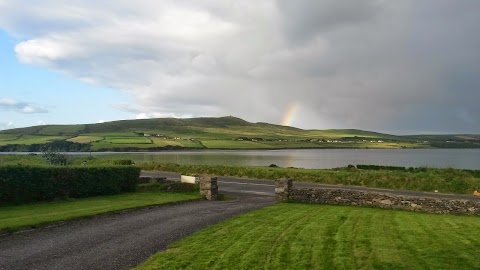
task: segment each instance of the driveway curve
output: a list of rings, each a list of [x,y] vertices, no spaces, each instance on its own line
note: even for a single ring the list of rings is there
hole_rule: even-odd
[[[43,228],[0,237],[0,269],[125,269],[129,269],[144,261],[155,253],[166,248],[171,243],[206,227],[244,212],[260,208],[274,203],[274,197],[248,194],[235,194],[235,199],[227,201],[198,201],[169,205],[160,206],[137,210],[104,215],[72,222],[59,226]]]

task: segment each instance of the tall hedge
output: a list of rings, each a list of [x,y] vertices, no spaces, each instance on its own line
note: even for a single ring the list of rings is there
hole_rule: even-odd
[[[46,201],[58,198],[63,198],[70,197],[75,198],[115,194],[135,191],[140,172],[138,167],[117,166],[87,167],[65,167],[29,166],[14,165],[10,166],[0,166],[0,202],[21,203],[39,201]]]

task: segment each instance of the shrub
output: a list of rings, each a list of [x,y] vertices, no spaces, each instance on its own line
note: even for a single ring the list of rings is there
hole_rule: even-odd
[[[16,165],[0,167],[0,202],[19,203],[52,200],[58,198],[70,197],[74,198],[116,194],[122,192],[130,192],[135,191],[140,173],[140,169],[135,167],[118,166],[90,167],[40,166],[27,166]]]

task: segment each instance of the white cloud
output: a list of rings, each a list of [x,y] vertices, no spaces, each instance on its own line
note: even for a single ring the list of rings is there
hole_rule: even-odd
[[[480,69],[479,38],[476,34],[480,19],[474,11],[480,4],[475,2],[425,1],[397,1],[369,0],[352,3],[331,0],[263,1],[212,0],[206,1],[143,0],[135,1],[71,1],[47,0],[38,6],[11,0],[0,2],[0,27],[21,40],[14,49],[21,62],[63,72],[80,80],[125,91],[131,95],[131,103],[114,106],[138,118],[235,115],[253,121],[280,122],[291,103],[299,104],[300,109],[294,124],[311,128],[360,128],[398,132],[417,129],[437,131],[480,131],[480,108],[475,101],[479,99],[480,76],[474,72]],[[24,113],[41,111],[41,107],[27,104],[20,108],[3,104],[3,108],[11,108]]]
[[[0,122],[0,130],[12,129],[16,127],[14,123],[11,121],[7,122]]]
[[[193,116],[191,115],[184,115],[172,113],[151,112],[150,112],[148,113],[141,113],[136,115],[135,118],[135,119],[139,119],[158,118],[189,118]]]
[[[14,99],[8,98],[0,98],[0,110],[14,111],[17,112],[27,114],[43,113],[47,113],[49,111],[48,110],[38,105],[26,102],[18,101]]]

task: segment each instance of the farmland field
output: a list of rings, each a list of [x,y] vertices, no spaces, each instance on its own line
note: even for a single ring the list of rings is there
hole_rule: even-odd
[[[98,142],[92,142],[92,150],[96,151],[97,150],[107,150],[105,151],[112,150],[118,148],[133,148],[144,149],[153,148],[157,146],[151,143],[111,143],[104,141],[100,141]]]
[[[79,136],[72,138],[67,140],[67,141],[79,143],[85,143],[96,142],[104,139],[104,137],[98,136]]]
[[[51,135],[49,136],[56,135],[73,135],[78,134],[78,133],[83,131],[85,127],[85,125],[61,125],[57,126],[46,126],[38,131],[36,134],[39,135]]]
[[[431,135],[418,135],[400,136],[368,131],[349,129],[307,130],[293,127],[264,123],[253,123],[234,117],[230,116],[215,118],[198,118],[182,119],[168,118],[125,120],[93,124],[71,125],[46,125],[4,130],[0,131],[0,145],[5,152],[19,151],[34,151],[39,147],[7,147],[11,144],[27,145],[47,143],[55,139],[66,140],[77,143],[90,144],[90,137],[99,143],[91,145],[93,152],[100,149],[109,150],[121,149],[138,150],[171,146],[191,148],[228,149],[327,148],[383,148],[387,149],[406,148],[480,148],[480,136],[475,134]],[[71,151],[88,149],[89,145],[83,146],[74,145],[70,147]],[[170,138],[180,138],[175,140],[171,139],[164,141],[155,140],[164,137]],[[98,137],[105,138],[101,143]],[[336,142],[324,142],[332,139]],[[146,133],[153,136],[144,136]]]
[[[258,148],[256,149],[264,148],[268,149],[269,148],[277,148],[274,146],[268,145],[261,142],[244,141],[224,140],[203,140],[201,141],[204,146],[208,148],[218,148],[239,149],[247,149]]]
[[[355,207],[327,206],[283,203],[245,214],[225,222],[210,227],[171,245],[166,251],[158,253],[136,269],[473,269],[480,269],[480,261],[477,254],[480,249],[480,217],[472,217],[440,215]]]
[[[40,144],[47,143],[56,140],[62,140],[67,139],[67,137],[61,136],[53,136],[27,135],[23,135],[16,138],[18,139],[12,140],[0,140],[0,145],[15,144],[25,144],[23,145]]]

